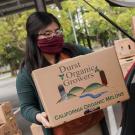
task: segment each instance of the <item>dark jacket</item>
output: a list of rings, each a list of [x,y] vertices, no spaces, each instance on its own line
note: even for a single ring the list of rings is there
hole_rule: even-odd
[[[41,112],[45,111],[38,96],[38,94],[35,86],[30,73],[29,74],[26,68],[22,68],[19,72],[17,76],[16,84],[17,92],[19,99],[21,111],[21,115],[22,114],[24,118],[33,123],[40,124],[36,119],[36,114]],[[78,46],[65,45],[63,49],[63,52],[67,53],[71,56],[69,57],[74,57],[79,55],[83,55],[88,53],[91,52],[88,48],[84,48],[84,47],[78,45]],[[43,128],[44,130],[45,135],[52,135],[52,129],[47,129]]]
[[[134,127],[135,121],[135,116],[134,118],[135,112],[135,65],[134,63],[132,67],[129,71],[128,74],[125,79],[126,86],[127,86],[130,98],[130,99],[122,103],[123,107],[122,123],[121,124],[122,128],[121,135],[135,135],[135,125]]]

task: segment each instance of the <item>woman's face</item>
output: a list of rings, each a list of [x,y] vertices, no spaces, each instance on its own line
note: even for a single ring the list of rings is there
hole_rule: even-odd
[[[45,28],[41,29],[38,33],[38,39],[44,39],[44,38],[48,39],[52,39],[53,37],[53,36],[61,34],[62,36],[62,32],[57,24],[58,23],[53,22]]]
[[[60,53],[63,47],[64,43],[63,35],[62,32],[57,24],[57,23],[54,22],[52,23],[46,27],[42,29],[38,32],[37,43],[37,45],[41,51],[41,52],[45,54],[45,53],[48,54],[56,54]]]

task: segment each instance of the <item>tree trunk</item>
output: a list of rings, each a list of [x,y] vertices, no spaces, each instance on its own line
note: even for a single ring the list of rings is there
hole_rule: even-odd
[[[17,75],[17,71],[12,69],[11,70],[11,74],[12,76],[16,76]]]
[[[10,64],[11,74],[12,76],[16,76],[17,75],[17,71],[14,65],[15,64],[10,63],[9,66]]]

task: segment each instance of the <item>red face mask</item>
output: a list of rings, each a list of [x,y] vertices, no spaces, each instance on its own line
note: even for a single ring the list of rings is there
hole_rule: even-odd
[[[53,36],[53,38],[48,40],[49,39],[43,38],[45,39],[38,39],[37,44],[37,45],[41,51],[41,52],[49,54],[55,54],[60,53],[62,49],[64,44],[64,40],[63,36]]]

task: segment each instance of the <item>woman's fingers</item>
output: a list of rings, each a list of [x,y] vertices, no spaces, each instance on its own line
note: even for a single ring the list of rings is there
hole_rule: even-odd
[[[36,116],[36,119],[40,122],[41,122],[44,127],[46,128],[50,128],[51,127],[48,120],[47,114],[44,112],[40,113],[39,112]]]
[[[42,123],[44,127],[49,128],[51,127],[47,118],[48,118],[46,112],[42,112],[41,114],[43,118],[42,119]]]
[[[41,116],[42,118],[41,117],[42,120],[41,121],[44,127],[49,128],[51,127],[47,119],[43,116]]]
[[[47,117],[47,116],[46,112],[43,112],[41,113],[43,117],[44,116],[46,119]]]

